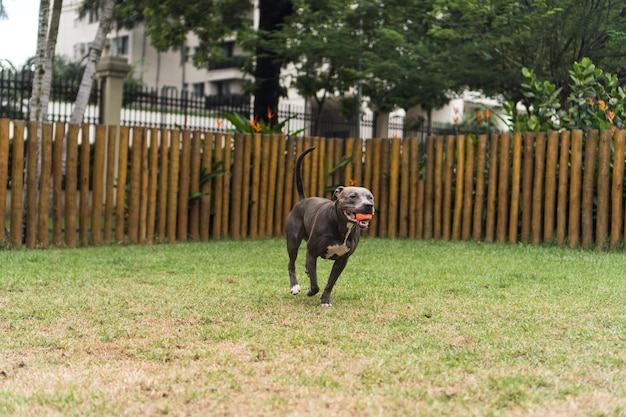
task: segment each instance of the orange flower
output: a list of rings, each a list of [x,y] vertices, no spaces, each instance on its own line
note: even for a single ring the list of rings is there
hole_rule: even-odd
[[[221,119],[217,119],[216,121],[217,127],[218,129],[222,127],[223,120]]]
[[[261,131],[261,127],[256,117],[250,121],[250,125],[256,132],[260,132]]]
[[[476,115],[475,115],[477,122],[481,122],[483,118],[482,114],[480,112],[476,112]]]
[[[349,185],[352,186],[356,186],[356,181],[354,179],[350,179],[349,181]]]
[[[612,134],[614,134],[616,130],[616,126],[612,125],[610,128]]]
[[[270,107],[268,106],[267,110],[267,114],[268,120],[271,120],[274,116],[274,115]]]
[[[612,123],[615,115],[615,112],[613,111],[608,111],[607,114],[608,119],[610,123]]]
[[[487,108],[485,111],[485,117],[488,121],[490,118],[490,109]]]
[[[599,99],[598,100],[598,105],[601,111],[604,111],[606,108],[605,102],[603,100]]]
[[[595,105],[594,104],[594,98],[589,98],[588,100],[588,104],[591,106]]]

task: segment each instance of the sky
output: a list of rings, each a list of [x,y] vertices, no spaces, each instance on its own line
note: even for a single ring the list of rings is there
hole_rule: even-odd
[[[28,58],[36,54],[39,4],[39,0],[2,0],[9,19],[0,20],[0,59],[7,59],[13,63],[16,68],[22,66]]]

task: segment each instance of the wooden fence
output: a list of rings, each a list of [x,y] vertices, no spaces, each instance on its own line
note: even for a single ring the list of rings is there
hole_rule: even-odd
[[[0,185],[10,181],[10,188],[0,187],[0,215],[0,221],[7,229],[0,229],[0,241],[15,247],[82,246],[115,242],[133,244],[195,240],[282,237],[284,221],[296,199],[293,174],[296,155],[309,146],[318,147],[303,163],[306,194],[326,197],[337,184],[355,184],[369,187],[375,195],[377,212],[366,234],[388,238],[467,240],[507,243],[526,242],[537,244],[547,242],[574,247],[622,248],[624,244],[624,131],[559,132],[432,137],[421,143],[417,138],[393,139],[332,139],[289,137],[281,135],[235,135],[202,131],[54,124],[43,124],[38,188],[36,146],[37,123],[0,119]]]

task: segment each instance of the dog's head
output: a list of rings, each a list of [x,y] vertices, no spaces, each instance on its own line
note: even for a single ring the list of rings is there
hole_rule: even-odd
[[[339,186],[333,193],[333,199],[339,210],[348,221],[356,224],[361,228],[367,228],[372,217],[375,211],[374,206],[374,197],[370,190],[364,187],[348,186]]]

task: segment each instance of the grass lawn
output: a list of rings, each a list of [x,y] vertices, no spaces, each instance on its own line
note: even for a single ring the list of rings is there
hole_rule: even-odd
[[[0,415],[31,416],[211,415],[220,416],[626,416],[626,257],[625,253],[567,250],[563,248],[370,239],[363,239],[333,291],[333,307],[323,308],[318,297],[290,296],[286,252],[283,240],[196,243],[149,246],[0,251]],[[319,260],[320,284],[324,286],[332,262]],[[303,250],[297,264],[303,289],[307,289]]]

